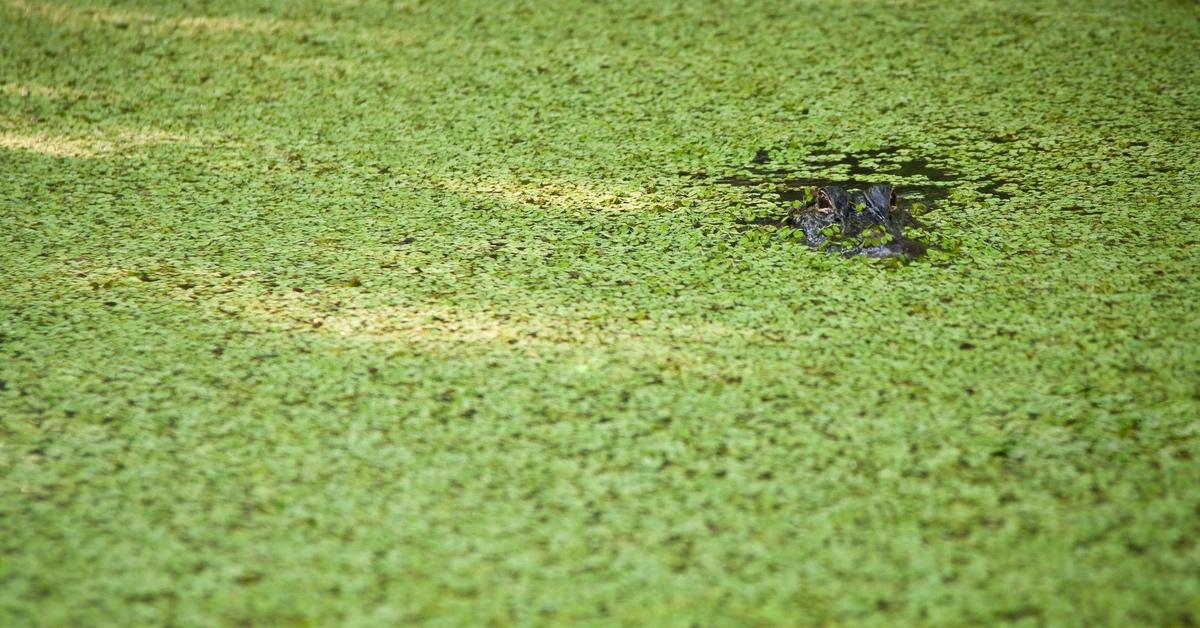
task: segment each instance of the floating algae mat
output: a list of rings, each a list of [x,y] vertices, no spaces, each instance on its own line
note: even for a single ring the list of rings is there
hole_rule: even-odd
[[[0,626],[571,626],[1196,626],[1200,616],[1200,159],[1200,25],[1194,0],[643,0],[511,2],[488,0],[0,0]],[[845,241],[814,250],[799,222],[882,240],[880,208],[912,212],[901,233],[930,247],[915,263],[842,256]]]

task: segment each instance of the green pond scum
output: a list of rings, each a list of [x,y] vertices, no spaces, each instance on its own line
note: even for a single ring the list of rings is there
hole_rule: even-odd
[[[1185,0],[434,1],[0,0],[0,626],[412,625],[1197,625],[1200,616],[1200,4]],[[786,182],[730,185],[764,168],[815,181],[893,182],[899,191],[934,191],[916,206],[930,252],[914,260],[847,258],[809,248],[794,230],[755,218],[787,215]]]

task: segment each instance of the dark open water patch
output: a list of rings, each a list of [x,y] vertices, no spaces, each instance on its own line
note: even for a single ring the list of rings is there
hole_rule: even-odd
[[[796,233],[803,233],[803,241],[810,247],[846,255],[913,258],[935,250],[941,255],[958,250],[958,240],[951,235],[938,235],[934,226],[926,223],[920,216],[947,206],[953,192],[960,190],[1000,199],[1012,198],[1013,181],[964,175],[901,146],[888,146],[880,149],[854,152],[817,147],[802,158],[785,164],[778,162],[770,148],[759,149],[749,163],[724,174],[709,172],[682,172],[678,174],[712,183],[742,188],[771,208],[769,214],[749,217],[736,221],[742,231],[764,228],[785,228],[782,237],[794,238]],[[828,186],[840,188],[859,203],[857,211],[862,211],[861,200],[870,187],[882,183],[890,184],[893,192],[889,218],[879,218],[875,229],[860,230],[860,219],[848,219],[846,214],[831,213],[813,200],[819,191]],[[872,244],[881,229],[887,229],[882,245]],[[827,231],[835,214],[838,229]]]
[[[890,182],[896,185],[901,200],[910,203],[918,201],[930,206],[948,198],[953,188],[964,183],[975,183],[977,190],[983,194],[1003,199],[1012,198],[1012,193],[1002,189],[1008,182],[988,179],[968,179],[949,169],[939,166],[924,158],[911,156],[901,147],[892,146],[874,150],[851,153],[825,149],[812,152],[802,163],[791,166],[773,166],[769,149],[760,149],[744,174],[719,178],[716,183],[733,186],[756,188],[774,197],[785,206],[796,200],[804,201],[806,189],[828,185],[851,189],[864,189],[877,182]],[[828,171],[828,177],[818,175]]]
[[[737,221],[745,230],[760,227],[802,227],[804,240],[810,247],[839,252],[844,255],[862,255],[882,257],[917,257],[930,248],[944,249],[935,242],[946,241],[916,217],[942,206],[956,188],[962,188],[1000,199],[1012,198],[1006,181],[964,176],[929,159],[915,155],[911,149],[897,146],[890,146],[874,150],[853,152],[824,149],[815,150],[799,161],[784,165],[776,162],[770,149],[759,149],[749,164],[726,176],[704,173],[690,175],[719,184],[743,188],[777,208],[769,214]],[[843,239],[826,241],[824,223],[817,219],[829,217],[812,204],[816,191],[828,185],[843,188],[857,199],[873,184],[888,183],[895,187],[891,224],[915,227],[920,235],[909,237],[897,228],[892,228],[893,242],[881,248]],[[821,229],[821,234],[811,233],[814,229]]]

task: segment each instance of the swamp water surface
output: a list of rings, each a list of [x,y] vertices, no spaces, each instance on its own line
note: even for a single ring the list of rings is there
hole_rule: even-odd
[[[774,165],[770,149],[760,149],[750,165],[737,174],[715,178],[714,183],[753,190],[755,196],[778,206],[778,211],[740,221],[745,228],[789,226],[788,210],[812,202],[814,190],[826,186],[834,186],[851,191],[862,191],[877,183],[892,183],[896,189],[896,212],[911,224],[927,230],[915,217],[944,206],[957,186],[973,183],[978,193],[1003,199],[1011,198],[1008,182],[989,179],[966,179],[949,169],[924,158],[912,155],[912,151],[901,147],[891,146],[873,150],[850,152],[822,149],[813,152],[797,165]],[[897,251],[877,256],[915,257],[923,253],[926,242],[918,246],[893,247]],[[871,247],[834,248],[844,255],[871,254]]]

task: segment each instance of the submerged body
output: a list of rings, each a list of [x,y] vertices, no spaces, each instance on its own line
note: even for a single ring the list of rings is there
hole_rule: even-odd
[[[838,250],[845,256],[858,255],[881,258],[892,257],[917,257],[927,250],[924,244],[904,236],[903,228],[915,222],[909,213],[897,207],[895,189],[889,184],[876,184],[862,192],[857,191],[849,192],[837,186],[830,185],[819,188],[813,196],[813,202],[788,214],[788,223],[803,230],[806,243],[815,248]]]

